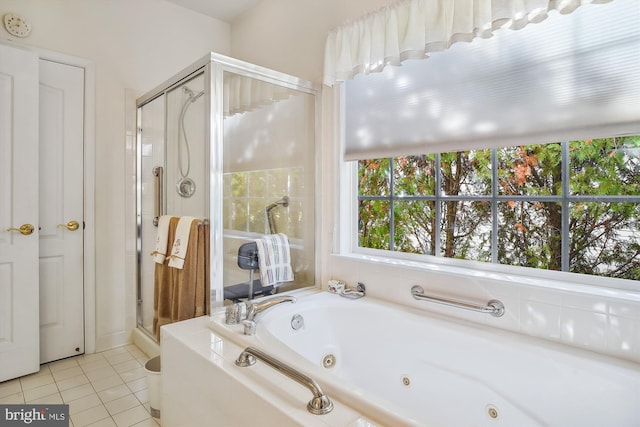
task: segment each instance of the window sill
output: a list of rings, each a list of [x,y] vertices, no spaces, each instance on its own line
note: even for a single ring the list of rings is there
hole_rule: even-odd
[[[371,250],[363,250],[359,252],[355,252],[331,255],[347,260],[367,263],[384,264],[398,268],[415,271],[451,274],[467,278],[493,280],[559,291],[640,302],[640,283],[635,281],[537,269],[494,264],[474,261],[443,258],[413,254],[397,253],[387,251]]]

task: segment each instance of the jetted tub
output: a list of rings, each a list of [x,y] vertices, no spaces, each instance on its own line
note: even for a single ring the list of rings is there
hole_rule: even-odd
[[[256,336],[242,336],[238,326],[225,326],[222,316],[215,319],[210,328],[228,338],[235,338],[238,345],[253,345],[315,379],[332,399],[336,399],[381,425],[408,425],[441,427],[475,426],[557,426],[561,427],[640,426],[640,368],[638,364],[554,343],[468,322],[449,320],[414,309],[385,303],[367,297],[351,300],[325,292],[312,292],[298,297],[297,302],[280,304],[258,315]]]

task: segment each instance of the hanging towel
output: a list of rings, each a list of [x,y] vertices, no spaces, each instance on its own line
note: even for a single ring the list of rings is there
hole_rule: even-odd
[[[294,281],[294,276],[291,266],[290,249],[288,239],[285,234],[280,233],[274,234],[266,235],[256,241],[258,252],[259,266],[261,282],[263,287],[272,285],[277,286],[283,282]]]
[[[167,250],[169,225],[171,216],[164,215],[159,218],[158,225],[156,241],[155,250],[150,254],[153,256],[154,262],[161,264],[165,261]]]
[[[208,314],[210,290],[209,249],[209,224],[192,221],[190,230],[189,247],[184,263],[183,269],[172,268],[168,267],[168,260],[163,264],[156,264],[155,268],[154,291],[154,308],[153,331],[156,338],[160,341],[160,327],[164,325]],[[169,242],[173,242],[176,234],[179,218],[175,217],[170,220],[169,233]]]
[[[189,243],[189,238],[192,222],[196,220],[196,218],[187,216],[184,216],[179,219],[169,261],[169,267],[172,267],[182,269],[184,265],[184,261],[187,255],[187,251]]]

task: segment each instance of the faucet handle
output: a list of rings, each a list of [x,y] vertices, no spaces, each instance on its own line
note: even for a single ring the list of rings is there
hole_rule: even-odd
[[[244,335],[254,335],[256,330],[256,322],[252,320],[243,320],[242,322],[244,326]]]
[[[356,299],[364,297],[366,294],[366,288],[364,284],[360,282],[358,282],[357,287],[355,290],[351,288],[344,288],[344,289],[340,294],[341,296],[352,299]]]

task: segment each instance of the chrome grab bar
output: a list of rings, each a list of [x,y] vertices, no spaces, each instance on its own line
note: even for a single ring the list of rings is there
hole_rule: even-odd
[[[501,301],[493,299],[489,301],[486,306],[483,306],[457,300],[440,297],[425,295],[422,287],[417,285],[411,288],[411,293],[414,299],[428,301],[444,305],[461,308],[472,311],[490,314],[495,317],[500,317],[504,314],[505,310],[504,304]]]
[[[154,176],[155,198],[154,214],[153,225],[157,227],[158,225],[160,216],[162,216],[163,212],[163,166],[157,166],[153,168],[152,172]]]
[[[261,360],[273,368],[307,388],[313,393],[313,398],[308,402],[307,407],[308,411],[316,415],[322,415],[331,412],[333,408],[333,404],[323,391],[316,381],[303,374],[260,350],[253,347],[246,347],[235,362],[238,367],[247,367],[256,364],[256,358]]]

